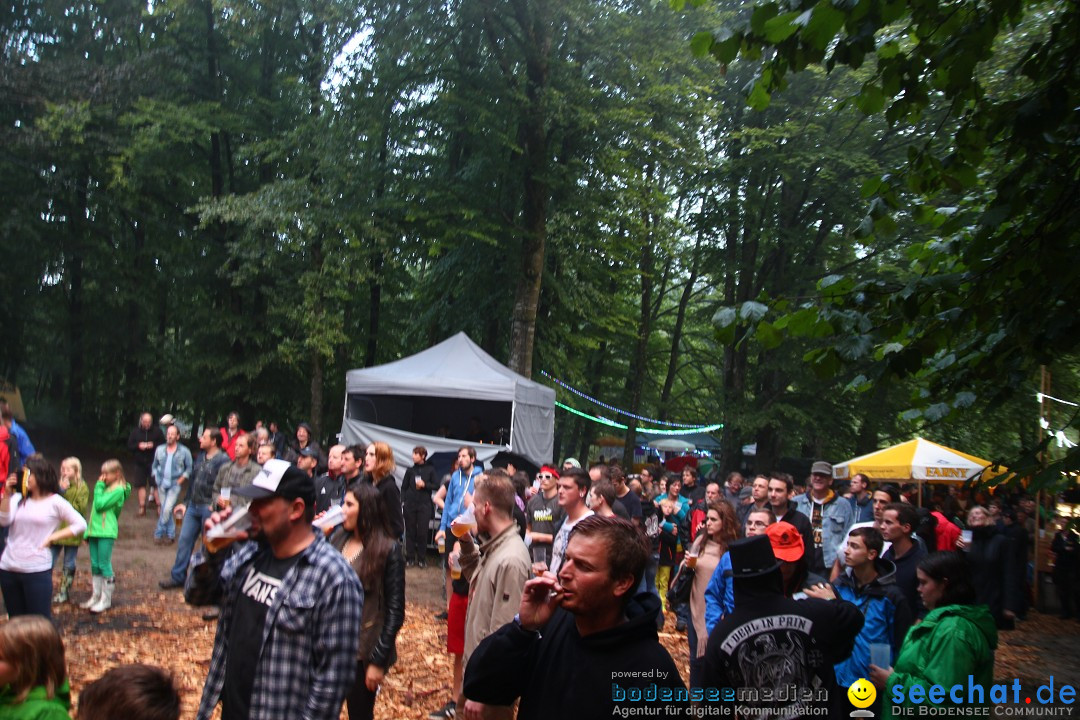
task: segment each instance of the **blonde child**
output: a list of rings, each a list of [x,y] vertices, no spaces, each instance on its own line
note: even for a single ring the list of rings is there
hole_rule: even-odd
[[[131,487],[126,481],[121,463],[115,459],[108,459],[102,465],[100,477],[95,485],[91,516],[86,535],[88,539],[92,574],[93,593],[90,599],[79,606],[98,614],[111,607],[115,581],[111,560],[113,547],[118,534],[118,521],[121,510],[131,491]]]
[[[75,457],[68,457],[61,462],[59,483],[60,493],[79,514],[85,517],[89,499],[89,488],[83,478],[81,461]],[[83,539],[81,534],[76,536],[55,541],[51,546],[54,571],[63,551],[63,572],[58,593],[53,597],[53,603],[63,603],[69,601],[69,592],[75,576],[78,549]]]
[[[0,628],[0,718],[47,720],[69,720],[70,693],[66,675],[64,648],[59,633],[51,621],[39,615],[25,615],[13,618]]]

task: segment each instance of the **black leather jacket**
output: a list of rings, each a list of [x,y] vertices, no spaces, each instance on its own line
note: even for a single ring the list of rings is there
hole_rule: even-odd
[[[396,638],[404,622],[405,608],[405,561],[400,543],[394,541],[386,558],[381,588],[364,588],[365,592],[358,656],[358,660],[388,669],[397,661]],[[337,527],[330,537],[330,543],[340,550],[348,539],[348,533],[341,527]],[[352,565],[357,570],[359,558]]]

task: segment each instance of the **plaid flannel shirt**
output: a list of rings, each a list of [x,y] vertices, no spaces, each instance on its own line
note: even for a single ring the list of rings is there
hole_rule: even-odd
[[[266,616],[261,655],[251,660],[257,664],[250,702],[250,719],[255,720],[280,720],[284,718],[311,720],[337,720],[346,694],[356,678],[356,660],[360,635],[363,591],[356,574],[339,551],[326,542],[321,533],[315,533],[316,539],[301,554],[300,560],[286,575]],[[270,552],[268,546],[253,542],[241,545],[225,563],[220,578],[224,588],[224,597],[208,675],[197,716],[198,720],[209,720],[220,699],[224,681],[232,616],[243,579],[259,552]]]

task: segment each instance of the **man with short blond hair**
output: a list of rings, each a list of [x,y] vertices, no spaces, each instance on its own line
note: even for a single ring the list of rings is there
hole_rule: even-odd
[[[468,532],[460,539],[460,562],[463,574],[470,582],[470,593],[466,617],[463,661],[466,665],[472,653],[482,640],[512,619],[520,604],[522,590],[531,573],[530,556],[512,518],[515,504],[513,485],[504,470],[495,468],[476,482],[472,506],[475,516],[478,535],[486,539],[479,549]],[[513,717],[513,707],[489,707],[487,717]],[[458,707],[464,707],[464,697],[458,697]]]

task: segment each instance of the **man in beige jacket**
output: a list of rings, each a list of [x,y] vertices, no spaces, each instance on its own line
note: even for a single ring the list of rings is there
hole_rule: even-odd
[[[531,572],[530,556],[513,518],[514,488],[505,470],[494,469],[476,483],[473,504],[478,535],[487,538],[479,549],[468,534],[461,538],[460,564],[463,573],[470,583],[470,594],[465,628],[464,665],[481,641],[493,632],[512,620],[519,608],[523,587]],[[513,717],[512,708],[491,706],[484,717]],[[464,698],[459,696],[458,707],[464,707]]]

